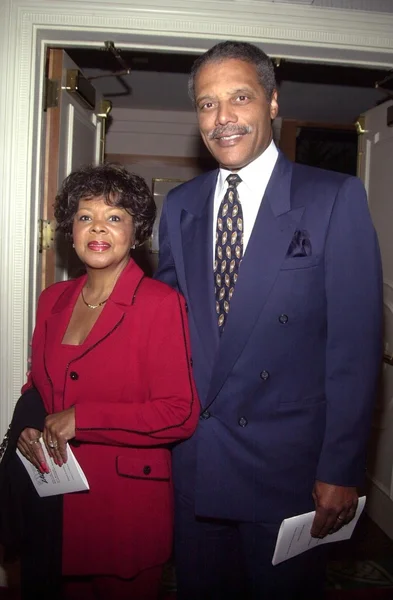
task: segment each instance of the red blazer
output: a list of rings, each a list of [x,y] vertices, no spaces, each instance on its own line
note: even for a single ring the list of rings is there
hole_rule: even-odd
[[[41,293],[32,345],[32,369],[23,391],[33,385],[39,390],[48,413],[57,412],[74,405],[76,417],[76,441],[81,443],[73,450],[90,483],[90,491],[65,495],[63,514],[63,575],[105,574],[131,577],[144,569],[166,562],[171,552],[173,511],[170,451],[166,445],[190,437],[198,422],[199,406],[192,375],[185,301],[179,294],[164,284],[145,277],[132,259],[123,272],[96,323],[77,354],[62,372],[56,358],[75,303],[86,280],[86,276],[70,281],[55,284]]]

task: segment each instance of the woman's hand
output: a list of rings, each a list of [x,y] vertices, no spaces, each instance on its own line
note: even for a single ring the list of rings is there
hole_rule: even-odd
[[[28,459],[41,473],[49,473],[49,468],[46,462],[40,440],[42,432],[33,428],[25,428],[20,435],[17,443],[17,447],[24,457]]]
[[[69,408],[69,409],[46,416],[43,434],[43,438],[49,454],[53,458],[54,462],[60,466],[67,461],[67,454],[66,445],[69,440],[75,437],[75,411],[74,407]]]

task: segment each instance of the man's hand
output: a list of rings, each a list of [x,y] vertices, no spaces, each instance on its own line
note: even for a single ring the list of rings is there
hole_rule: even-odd
[[[313,497],[315,504],[316,513],[311,530],[312,537],[324,538],[328,533],[333,533],[339,530],[345,524],[349,523],[355,515],[358,501],[358,495],[355,487],[346,487],[329,484],[316,480],[313,491]]]
[[[66,445],[69,440],[75,437],[75,411],[74,406],[68,409],[63,411],[48,415],[45,420],[45,424],[43,434],[43,438],[49,454],[54,460],[56,464],[60,466],[67,461],[67,454]]]

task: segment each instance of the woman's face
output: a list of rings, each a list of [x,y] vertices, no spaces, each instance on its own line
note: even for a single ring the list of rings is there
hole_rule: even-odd
[[[106,204],[103,196],[86,200],[80,200],[77,213],[74,218],[73,227],[73,239],[75,250],[80,260],[88,267],[98,269],[115,268],[126,264],[129,258],[129,253],[135,239],[133,217],[123,208]]]

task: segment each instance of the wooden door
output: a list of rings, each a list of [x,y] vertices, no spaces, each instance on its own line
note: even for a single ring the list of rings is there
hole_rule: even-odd
[[[62,49],[49,49],[47,60],[47,79],[44,162],[43,179],[43,193],[40,224],[41,229],[38,265],[38,292],[56,281],[64,280],[76,274],[80,266],[75,255],[69,246],[55,231],[54,212],[53,205],[58,188],[65,177],[73,170],[83,165],[102,162],[104,157],[105,119],[110,110],[110,105],[84,77],[76,65]]]

